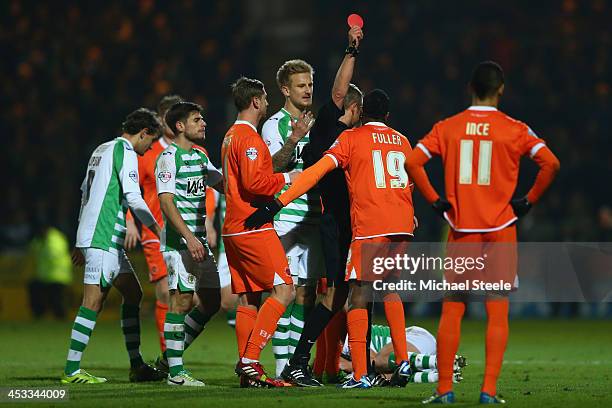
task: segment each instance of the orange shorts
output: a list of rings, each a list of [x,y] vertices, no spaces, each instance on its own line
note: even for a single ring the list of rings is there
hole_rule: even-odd
[[[266,230],[264,231],[223,237],[231,278],[232,292],[238,294],[265,291],[272,289],[276,285],[293,283],[284,250],[278,236],[274,230]]]
[[[160,245],[159,241],[149,241],[142,245],[143,246],[143,250],[148,267],[149,271],[149,282],[155,282],[167,276],[167,269],[162,254],[160,250]]]
[[[480,257],[483,267],[474,269],[470,271],[460,271],[460,273],[448,269],[444,272],[446,280],[452,282],[460,282],[467,279],[472,280],[477,279],[482,282],[488,282],[495,283],[501,280],[510,284],[514,287],[518,286],[517,271],[518,254],[517,249],[517,234],[515,224],[501,230],[488,232],[476,232],[472,233],[458,232],[451,229],[448,236],[446,257],[457,259],[475,259]],[[457,263],[454,268],[457,269]]]
[[[366,245],[367,254],[366,258],[383,257],[391,257],[400,251],[407,251],[409,244],[413,237],[409,235],[390,235],[363,239],[353,240],[349,249],[345,277],[345,281],[354,280],[371,282],[389,276],[389,274],[381,275],[377,275],[371,270],[364,271],[362,263],[364,259],[363,253],[364,251],[363,246]],[[407,248],[402,248],[404,243]],[[396,244],[390,246],[384,244]]]

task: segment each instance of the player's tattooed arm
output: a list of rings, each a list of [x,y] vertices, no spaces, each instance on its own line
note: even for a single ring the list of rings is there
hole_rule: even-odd
[[[284,172],[288,170],[289,163],[295,150],[297,143],[305,137],[305,136],[310,130],[314,124],[313,112],[302,112],[299,118],[291,121],[292,130],[292,134],[288,137],[283,146],[278,152],[274,154],[272,158],[273,164],[273,170],[275,173]]]

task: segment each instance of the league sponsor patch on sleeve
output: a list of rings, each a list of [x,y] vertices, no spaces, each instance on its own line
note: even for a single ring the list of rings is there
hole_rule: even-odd
[[[251,160],[256,160],[258,156],[258,151],[255,147],[251,147],[246,150],[246,156]]]
[[[166,183],[171,180],[172,176],[171,172],[167,171],[160,171],[158,174],[158,178],[162,183]]]

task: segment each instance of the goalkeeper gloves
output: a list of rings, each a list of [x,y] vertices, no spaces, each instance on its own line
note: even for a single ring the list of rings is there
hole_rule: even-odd
[[[520,198],[511,200],[510,204],[516,216],[520,218],[528,213],[532,206],[532,204],[528,201],[526,197],[522,197],[524,198]]]
[[[272,200],[274,201],[254,203],[250,204],[258,209],[246,219],[244,224],[247,229],[251,229],[258,228],[267,223],[272,221],[277,213],[281,210],[282,206],[277,200]]]
[[[438,198],[433,204],[432,202],[432,207],[436,213],[443,218],[444,218],[444,213],[452,208],[450,204],[447,200],[442,198]]]

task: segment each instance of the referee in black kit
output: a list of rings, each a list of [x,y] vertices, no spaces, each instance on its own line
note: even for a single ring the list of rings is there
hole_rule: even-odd
[[[345,278],[346,261],[352,237],[348,191],[343,169],[335,169],[324,177],[318,184],[324,209],[321,219],[321,237],[327,273],[327,292],[324,298],[309,315],[294,353],[282,373],[282,379],[300,386],[315,387],[322,385],[312,375],[308,366],[311,350],[317,339],[337,312],[342,309],[347,299],[349,288]],[[319,160],[343,131],[353,127],[359,123],[363,101],[363,94],[351,81],[358,52],[359,42],[364,38],[361,28],[354,26],[348,32],[349,42],[344,58],[336,74],[331,94],[331,99],[319,109],[315,123],[310,131],[310,142],[303,149],[304,168],[311,166]]]

